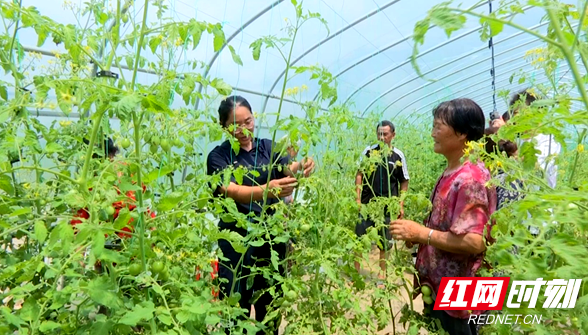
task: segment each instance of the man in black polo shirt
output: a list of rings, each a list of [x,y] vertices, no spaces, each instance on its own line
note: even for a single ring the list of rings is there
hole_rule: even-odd
[[[388,150],[383,149],[380,144],[369,146],[365,149],[362,156],[370,157],[375,154],[380,154],[385,151],[389,152],[389,155],[383,155],[382,160],[373,168],[368,172],[359,170],[356,175],[356,180],[357,192],[356,197],[358,205],[367,204],[376,197],[399,197],[399,187],[401,191],[408,191],[408,186],[409,176],[405,156],[399,149],[392,146],[391,143],[395,135],[395,128],[391,121],[384,120],[377,124],[377,132],[378,140],[388,147]],[[381,241],[382,246],[378,245],[380,249],[380,264],[381,272],[378,277],[383,280],[386,272],[386,262],[387,252],[391,238],[390,232],[387,226],[390,222],[390,215],[385,208],[385,219],[386,227],[383,227],[379,234],[382,238],[384,235],[387,241]],[[362,221],[356,225],[355,232],[360,237],[364,235],[369,227],[373,227],[375,224],[371,219],[362,217]],[[403,204],[401,201],[399,218],[403,218]],[[360,266],[359,262],[355,262],[355,266],[358,272],[360,270]]]

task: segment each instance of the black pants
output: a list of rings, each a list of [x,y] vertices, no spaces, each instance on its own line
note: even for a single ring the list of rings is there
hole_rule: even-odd
[[[228,261],[219,263],[219,278],[228,280],[224,283],[220,283],[220,293],[221,299],[236,293],[241,295],[239,302],[240,307],[249,311],[252,303],[255,309],[255,319],[259,322],[263,321],[268,311],[267,309],[274,299],[269,292],[265,292],[254,301],[252,299],[255,292],[260,292],[272,286],[270,282],[260,274],[255,275],[253,279],[253,285],[248,289],[247,282],[251,272],[249,267],[254,265],[258,268],[263,267],[268,267],[273,268],[271,261],[271,250],[277,251],[279,262],[284,260],[286,256],[287,245],[284,243],[274,244],[271,247],[268,242],[259,247],[249,247],[244,256],[234,250],[230,243],[225,240],[219,240],[219,247]],[[274,321],[274,328],[273,333],[278,335],[279,319]],[[284,266],[281,263],[278,267],[280,275],[284,276],[285,272]],[[276,286],[276,292],[281,295],[280,286]],[[233,274],[234,268],[236,276],[239,280],[235,280]],[[259,334],[265,334],[264,330],[256,333]],[[230,334],[230,330],[228,328],[225,333]]]
[[[475,323],[468,324],[468,319],[455,318],[446,313],[446,311],[440,310],[433,310],[433,305],[425,305],[425,309],[428,309],[431,317],[435,319],[439,319],[444,330],[451,335],[477,335],[477,331]]]

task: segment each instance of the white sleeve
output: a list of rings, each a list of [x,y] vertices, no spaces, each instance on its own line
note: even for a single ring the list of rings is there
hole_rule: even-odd
[[[555,156],[559,155],[561,151],[561,145],[554,140],[553,136],[540,134],[536,138],[538,143],[537,148],[540,152],[537,158],[537,160],[540,166],[544,171],[549,186],[555,189],[557,182],[558,167],[555,162]]]
[[[408,180],[410,179],[408,171],[407,163],[404,155],[403,152],[395,147],[393,150],[394,152],[398,154],[401,160],[402,165],[402,169],[403,175],[406,180]]]

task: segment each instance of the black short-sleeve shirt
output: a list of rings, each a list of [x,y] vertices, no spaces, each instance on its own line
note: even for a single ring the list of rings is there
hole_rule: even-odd
[[[284,156],[279,156],[274,152],[273,168],[270,172],[269,167],[272,162],[271,156],[272,146],[272,141],[268,139],[253,139],[253,148],[249,151],[240,149],[238,154],[232,149],[230,141],[228,140],[217,146],[210,152],[207,158],[207,174],[211,175],[219,173],[228,168],[232,167],[236,169],[241,166],[249,170],[243,177],[241,185],[248,186],[259,186],[267,183],[268,173],[271,173],[270,180],[277,179],[285,177],[285,168],[289,163],[290,159],[288,155]],[[244,203],[235,202],[239,212],[245,214],[253,213],[257,216],[261,215],[263,204],[259,202],[253,201],[252,202]],[[221,228],[234,228],[234,223],[226,223],[221,220],[219,224]],[[225,196],[219,192],[219,185],[213,185],[214,196]],[[278,202],[280,199],[268,198],[266,204],[270,205]],[[233,174],[231,174],[231,181],[238,184],[237,180]],[[272,214],[269,210],[265,212]]]
[[[375,171],[368,175],[364,174],[364,178],[361,196],[361,202],[366,205],[373,197],[378,197],[399,196],[399,183],[409,180],[408,170],[404,154],[398,148],[394,148],[388,157],[383,157],[383,161],[375,167]],[[365,148],[363,155],[369,157],[375,151],[381,148],[378,144]]]

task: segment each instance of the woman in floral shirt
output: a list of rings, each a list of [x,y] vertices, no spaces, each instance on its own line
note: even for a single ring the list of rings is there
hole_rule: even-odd
[[[423,225],[409,220],[397,220],[392,222],[390,228],[392,235],[395,239],[407,241],[409,247],[414,243],[420,244],[415,265],[419,276],[415,280],[415,288],[426,284],[433,290],[433,298],[437,294],[442,277],[474,277],[482,264],[486,247],[483,236],[485,228],[488,228],[486,238],[490,239],[490,216],[496,209],[496,194],[494,188],[486,188],[486,183],[492,178],[482,162],[474,163],[462,160],[467,142],[479,140],[483,136],[485,123],[483,111],[475,102],[469,99],[456,99],[442,103],[433,110],[434,120],[432,134],[435,152],[443,155],[447,160],[447,168],[439,179],[431,197],[433,208],[429,217]],[[468,324],[469,312],[460,310],[436,311],[430,308],[432,317],[439,319],[443,328],[450,334],[476,334],[475,324]]]

